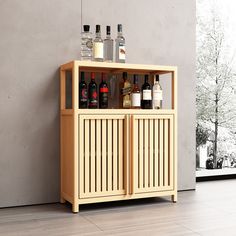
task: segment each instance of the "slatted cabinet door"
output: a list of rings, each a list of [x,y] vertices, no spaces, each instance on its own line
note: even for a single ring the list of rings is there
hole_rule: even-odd
[[[125,150],[125,143],[127,139],[127,133],[125,128],[127,120],[125,115],[79,115],[79,140],[80,144],[79,155],[79,198],[84,198],[108,196],[121,195],[126,194],[125,187],[126,180],[124,179],[127,175],[124,173],[127,169],[126,167],[127,153]]]
[[[173,151],[174,147],[173,122],[173,115],[133,115],[131,119],[132,137],[131,153],[132,167],[132,193],[140,193],[160,191],[171,190],[174,188],[173,184],[174,178],[173,174],[174,168],[174,162]]]

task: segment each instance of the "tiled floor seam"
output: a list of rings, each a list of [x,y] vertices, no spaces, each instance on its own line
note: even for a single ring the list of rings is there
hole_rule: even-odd
[[[98,228],[101,232],[105,231],[101,228],[95,223],[89,219],[85,216],[82,216],[85,220],[92,224],[96,226],[96,228]]]
[[[200,234],[200,233],[189,228],[184,225],[183,225],[180,223],[175,222],[175,224],[179,225],[179,226],[183,227],[188,230],[191,231],[191,232],[199,235],[202,236],[202,234]]]

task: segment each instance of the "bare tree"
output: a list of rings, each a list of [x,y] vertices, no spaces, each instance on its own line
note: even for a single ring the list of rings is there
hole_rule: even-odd
[[[236,113],[235,104],[231,103],[235,100],[234,81],[235,77],[232,64],[233,60],[231,55],[229,59],[229,48],[226,43],[224,25],[216,9],[213,5],[209,15],[205,18],[198,17],[197,22],[197,36],[198,34],[197,43],[197,117],[198,121],[204,122],[212,125],[214,134],[214,141],[213,139],[214,147],[214,163],[216,167],[217,158],[219,126],[230,127],[230,128],[235,127],[236,119]]]

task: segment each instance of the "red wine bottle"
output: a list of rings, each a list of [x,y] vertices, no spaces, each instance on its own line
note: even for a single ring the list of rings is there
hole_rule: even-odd
[[[102,80],[99,86],[99,108],[105,109],[108,108],[108,86],[105,80],[105,75],[106,74],[102,73]]]
[[[87,108],[87,102],[88,98],[87,91],[88,93],[87,89],[87,85],[85,81],[84,72],[81,72],[81,79],[79,85],[79,107],[80,109],[84,109]]]
[[[96,109],[98,106],[97,88],[97,85],[95,81],[95,73],[92,72],[91,75],[91,80],[89,84],[88,93],[88,97],[89,103],[88,107],[94,109]]]
[[[148,82],[148,75],[145,75],[145,81],[143,85],[142,86],[142,93],[141,108],[144,109],[152,109],[152,90],[151,86]]]

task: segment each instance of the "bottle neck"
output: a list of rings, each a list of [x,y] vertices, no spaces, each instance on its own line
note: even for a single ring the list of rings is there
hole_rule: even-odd
[[[118,31],[117,36],[118,37],[123,37],[123,35],[122,31]]]
[[[96,32],[96,38],[101,38],[101,32]]]
[[[106,37],[106,39],[111,39],[111,35],[109,34],[107,34]]]

